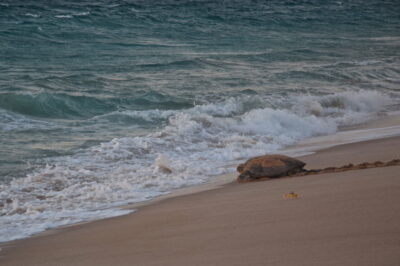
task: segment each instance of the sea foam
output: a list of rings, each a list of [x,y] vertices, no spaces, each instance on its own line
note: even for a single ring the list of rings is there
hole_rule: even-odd
[[[316,96],[304,96],[278,100],[273,103],[267,99],[262,99],[251,96],[229,99],[223,102],[199,105],[185,110],[168,110],[127,111],[126,115],[141,116],[149,120],[162,118],[166,120],[166,124],[163,128],[143,136],[117,138],[80,151],[72,155],[49,159],[46,166],[29,173],[25,176],[0,185],[0,241],[6,241],[28,236],[46,229],[72,223],[125,214],[129,211],[118,209],[122,204],[144,201],[168,193],[177,188],[203,183],[217,175],[234,171],[232,166],[249,157],[277,151],[302,139],[335,133],[340,126],[355,124],[370,119],[392,102],[385,94],[372,91],[358,91]]]

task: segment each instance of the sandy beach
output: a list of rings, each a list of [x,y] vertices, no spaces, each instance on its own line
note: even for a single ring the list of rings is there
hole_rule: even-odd
[[[163,200],[140,208],[134,214],[69,227],[3,245],[0,260],[0,265],[303,265],[400,265],[400,166],[387,167],[291,178],[241,184],[233,182],[220,188]],[[313,168],[365,162],[386,161],[400,157],[400,137],[387,138],[337,146],[300,158],[307,163],[307,168]],[[284,199],[283,195],[292,191],[300,194],[298,199]]]
[[[190,266],[194,265],[239,266],[326,266],[400,266],[400,0],[336,1],[219,1],[179,0],[157,1],[129,0],[120,1],[102,0],[43,1],[33,0],[0,0],[0,266],[71,266]]]

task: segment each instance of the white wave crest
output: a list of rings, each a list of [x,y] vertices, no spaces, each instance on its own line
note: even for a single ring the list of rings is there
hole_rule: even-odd
[[[375,91],[358,91],[346,92],[321,96],[302,96],[292,109],[294,111],[303,115],[313,115],[319,117],[324,117],[333,121],[339,126],[351,125],[365,122],[375,116],[380,111],[384,110],[385,107],[393,103],[393,102],[388,95]]]
[[[53,17],[58,18],[73,18],[73,16],[71,15],[56,15]]]

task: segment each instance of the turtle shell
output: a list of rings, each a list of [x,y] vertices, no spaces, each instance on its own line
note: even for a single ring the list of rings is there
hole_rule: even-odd
[[[239,181],[248,181],[255,180],[261,178],[275,178],[292,174],[304,171],[303,168],[305,165],[305,163],[297,159],[288,156],[282,155],[266,155],[262,156],[256,157],[250,159],[243,164],[240,164],[237,168],[237,170],[240,174],[238,178]]]

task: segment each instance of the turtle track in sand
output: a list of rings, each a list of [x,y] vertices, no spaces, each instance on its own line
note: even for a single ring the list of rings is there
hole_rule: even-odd
[[[400,159],[393,159],[393,160],[386,162],[377,161],[372,163],[368,162],[364,162],[359,164],[352,164],[352,163],[338,167],[329,167],[318,169],[304,169],[301,171],[296,173],[280,176],[279,178],[290,177],[313,175],[329,173],[336,173],[355,170],[374,168],[383,167],[395,166],[400,165]],[[238,179],[238,182],[241,183],[253,182],[262,181],[273,179],[277,179],[277,178],[265,177],[255,179],[251,180],[242,180]]]

